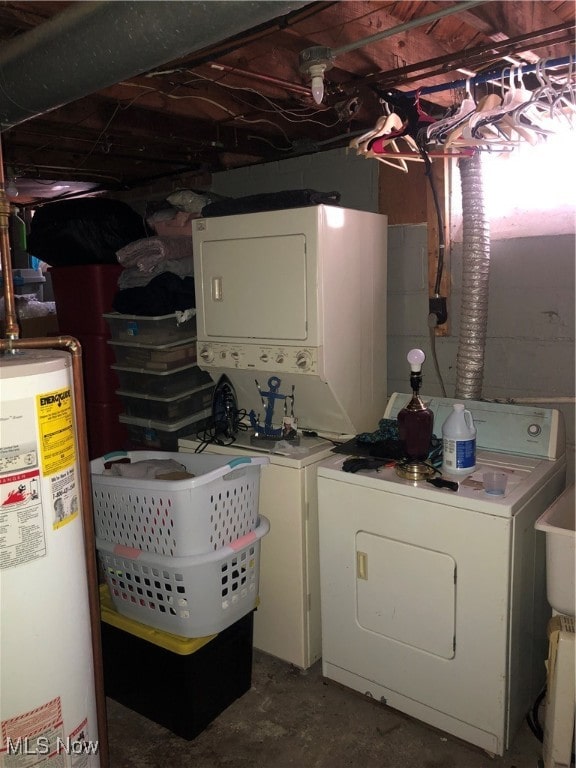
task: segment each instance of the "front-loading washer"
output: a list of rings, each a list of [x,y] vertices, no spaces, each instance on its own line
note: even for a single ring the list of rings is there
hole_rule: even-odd
[[[318,483],[323,675],[497,755],[503,754],[544,684],[546,676],[548,606],[546,592],[544,535],[534,529],[534,522],[566,485],[565,436],[559,411],[506,404],[465,401],[477,427],[477,466],[470,476],[457,478],[458,491],[434,487],[429,482],[401,479],[392,466],[354,473],[342,471],[345,456],[336,454],[318,464]],[[505,496],[491,496],[484,492],[482,474],[493,468],[508,474]],[[436,435],[455,401],[439,397],[427,403],[434,413]],[[384,416],[392,419],[410,396],[393,394]]]

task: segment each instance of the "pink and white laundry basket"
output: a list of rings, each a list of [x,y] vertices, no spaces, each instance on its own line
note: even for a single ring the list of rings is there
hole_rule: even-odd
[[[268,457],[230,457],[172,452],[122,451],[91,461],[92,491],[97,549],[100,562],[115,607],[119,613],[153,627],[185,637],[200,637],[220,632],[253,610],[258,603],[260,544],[270,527],[267,518],[258,515],[260,472]]]

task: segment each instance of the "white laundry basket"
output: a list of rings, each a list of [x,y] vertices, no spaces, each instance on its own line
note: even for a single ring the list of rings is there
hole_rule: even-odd
[[[144,552],[97,538],[96,543],[100,560],[115,608],[121,614],[153,627],[184,637],[200,637],[217,633],[227,628],[256,608],[259,586],[260,540],[269,531],[269,521],[264,517],[260,517],[254,530],[220,549],[205,554],[183,557],[168,557]]]
[[[96,537],[103,541],[166,557],[184,557],[214,552],[257,528],[260,475],[261,467],[270,460],[266,457],[235,457],[172,452],[124,451],[106,455],[91,462],[92,491]],[[104,474],[107,462],[122,460],[133,462],[151,460],[171,459],[183,465],[195,477],[178,480],[135,479]]]

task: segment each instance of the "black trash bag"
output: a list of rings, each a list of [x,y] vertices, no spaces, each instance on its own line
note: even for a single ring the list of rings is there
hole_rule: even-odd
[[[310,189],[296,189],[270,193],[263,193],[237,198],[231,198],[212,202],[204,206],[201,213],[203,217],[225,216],[229,215],[312,206],[321,204],[332,205],[339,205],[341,194],[337,191],[327,192],[321,192]]]
[[[76,200],[68,200],[53,202],[39,208],[32,219],[28,241],[28,252],[53,267],[81,265],[117,263],[116,251],[133,241],[149,236],[143,218],[124,202],[102,198],[83,198]]]

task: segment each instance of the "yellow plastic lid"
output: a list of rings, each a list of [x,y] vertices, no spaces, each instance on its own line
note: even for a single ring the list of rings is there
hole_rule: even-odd
[[[196,638],[187,638],[153,628],[118,613],[114,607],[107,584],[101,584],[99,589],[100,595],[100,602],[101,620],[106,623],[165,649],[180,655],[188,655],[195,652],[215,638],[217,634]]]

